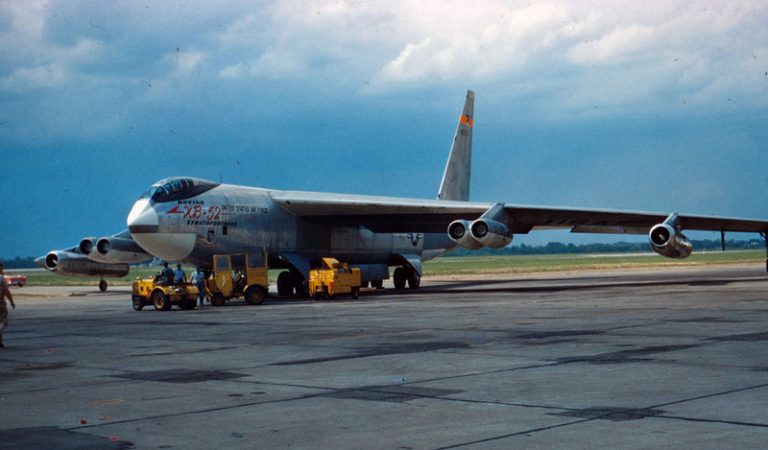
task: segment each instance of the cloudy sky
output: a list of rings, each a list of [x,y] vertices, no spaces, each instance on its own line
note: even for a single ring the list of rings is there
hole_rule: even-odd
[[[152,183],[167,176],[186,175],[262,187],[434,198],[466,90],[476,90],[472,200],[742,216],[768,219],[768,2],[646,1],[499,2],[433,1],[364,2],[352,1],[78,1],[0,0],[0,202],[6,211],[0,225],[0,257],[28,256],[77,243],[85,235],[106,235],[122,230],[131,204]],[[515,242],[540,243],[569,236],[521,236]]]

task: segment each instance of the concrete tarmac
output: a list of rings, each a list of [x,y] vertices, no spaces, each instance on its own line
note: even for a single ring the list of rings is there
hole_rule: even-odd
[[[367,448],[402,449],[467,448],[764,448],[768,435],[768,277],[761,266],[730,267],[506,277],[465,282],[427,281],[419,291],[367,291],[357,300],[345,299],[323,302],[272,299],[257,307],[240,302],[190,311],[132,311],[129,288],[113,287],[104,295],[89,287],[16,288],[17,310],[11,310],[5,348],[0,350],[0,448],[38,449]]]

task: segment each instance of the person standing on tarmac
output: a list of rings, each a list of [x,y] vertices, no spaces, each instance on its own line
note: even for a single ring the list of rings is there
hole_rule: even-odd
[[[198,298],[200,307],[202,307],[204,303],[205,299],[205,275],[203,271],[198,267],[192,275],[192,281],[197,288],[198,288],[199,292]]]
[[[8,283],[4,276],[4,267],[2,263],[0,263],[0,348],[5,347],[3,341],[3,333],[8,324],[8,311],[5,299],[8,299],[14,310],[16,306],[11,295]]]
[[[168,264],[165,260],[162,264],[163,268],[161,272],[161,278],[162,284],[169,285],[173,284],[175,277],[174,271],[168,267]]]
[[[185,282],[186,282],[186,275],[180,264],[177,264],[177,268],[174,272],[174,283],[177,284],[181,284]]]

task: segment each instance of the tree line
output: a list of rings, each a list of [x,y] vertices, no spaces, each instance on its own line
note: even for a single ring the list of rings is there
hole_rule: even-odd
[[[579,254],[620,253],[639,253],[652,251],[648,242],[618,242],[614,243],[566,244],[559,242],[550,242],[545,245],[528,245],[524,244],[512,245],[499,249],[484,248],[476,250],[457,248],[446,256],[519,255]],[[750,240],[726,240],[726,250],[762,249],[765,245],[761,239],[752,239]],[[694,251],[711,250],[721,250],[721,240],[691,240]]]
[[[484,248],[476,250],[470,250],[459,248],[451,252],[447,256],[518,255],[578,254],[613,253],[635,253],[651,251],[649,244],[645,242],[625,242],[581,244],[566,244],[559,242],[550,242],[545,245],[529,245],[525,244],[513,245],[499,249]],[[733,250],[760,249],[766,245],[759,238],[749,240],[726,240],[726,249]],[[13,259],[4,259],[3,263],[7,269],[35,268],[34,257],[17,257]],[[695,251],[708,250],[721,250],[721,240],[691,240]]]

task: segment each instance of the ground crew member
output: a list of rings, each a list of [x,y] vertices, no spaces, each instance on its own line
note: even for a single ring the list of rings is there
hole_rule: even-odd
[[[170,285],[174,283],[175,276],[174,272],[168,267],[168,263],[164,261],[162,264],[163,268],[161,271],[161,280],[162,284]]]
[[[185,282],[186,280],[186,275],[180,264],[177,264],[177,268],[174,272],[174,282],[177,284],[181,284]]]
[[[205,300],[205,275],[203,271],[198,267],[192,275],[192,281],[197,288],[198,288],[199,294],[198,296],[199,304],[202,308]]]
[[[3,274],[4,272],[4,267],[2,263],[0,263],[0,348],[5,347],[3,341],[3,331],[8,325],[8,311],[5,299],[8,299],[13,309],[16,307],[11,294],[8,283]]]

